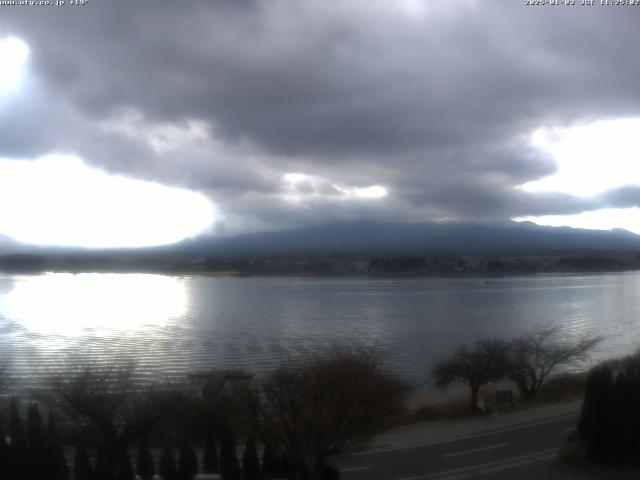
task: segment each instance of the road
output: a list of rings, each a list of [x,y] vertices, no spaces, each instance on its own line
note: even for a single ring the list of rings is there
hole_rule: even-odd
[[[428,480],[478,478],[489,478],[497,472],[525,467],[536,462],[547,462],[555,458],[558,449],[576,425],[578,413],[565,415],[495,430],[492,430],[450,440],[396,448],[380,448],[337,458],[332,462],[341,472],[341,480]]]

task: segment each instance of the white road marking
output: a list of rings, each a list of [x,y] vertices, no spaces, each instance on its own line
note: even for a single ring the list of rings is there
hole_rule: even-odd
[[[558,447],[555,448],[539,451],[524,455],[509,458],[498,461],[464,467],[450,470],[415,476],[398,478],[392,480],[425,480],[437,477],[443,477],[448,475],[476,470],[487,467],[490,467],[508,464],[512,464],[520,460],[529,459],[549,454],[553,452],[557,452]]]
[[[488,468],[478,470],[479,474],[483,475],[500,471],[512,468],[528,465],[534,462],[531,460],[523,460],[521,461],[515,462]]]
[[[574,426],[575,427],[571,427],[563,429],[562,432],[565,433],[569,432],[574,431],[578,428]]]
[[[339,472],[348,472],[359,471],[364,470],[371,469],[371,466],[356,466],[358,467],[352,467],[338,469],[341,471]]]
[[[438,480],[458,480],[471,478],[471,474],[469,473],[464,473],[466,474],[451,476],[443,477],[440,479]]]
[[[508,443],[503,443],[499,444],[489,446],[473,449],[442,455],[445,457],[454,457],[469,454],[488,450],[505,447],[506,446],[510,444]]]
[[[441,440],[419,444],[414,444],[401,447],[375,448],[332,458],[350,457],[407,450],[421,448],[429,446],[462,441],[468,439],[484,437],[516,430],[525,429],[530,427],[563,420],[569,418],[578,416],[578,412],[573,413],[534,422],[526,423],[487,432],[472,434]]]
[[[556,452],[552,453],[551,453],[537,457],[536,456],[536,460],[541,461],[545,461],[552,460],[558,458],[558,453]]]

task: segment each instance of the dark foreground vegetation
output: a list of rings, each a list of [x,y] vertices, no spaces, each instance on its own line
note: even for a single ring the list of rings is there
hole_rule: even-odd
[[[605,465],[640,466],[640,438],[637,434],[640,430],[640,351],[634,355],[621,359],[604,362],[591,369],[587,378],[584,401],[576,432],[571,438],[563,453],[565,459],[572,462],[601,464]]]
[[[21,400],[13,396],[7,403],[0,420],[0,480],[133,480],[137,474],[143,480],[151,480],[155,474],[166,480],[192,480],[200,473],[218,473],[224,480],[287,479],[339,479],[339,473],[327,465],[326,458],[364,445],[377,433],[405,419],[409,387],[384,370],[380,354],[366,350],[332,348],[306,360],[286,362],[259,380],[242,371],[215,371],[198,377],[190,384],[148,384],[141,380],[133,367],[125,365],[107,367],[70,362],[65,376],[53,379],[47,393]],[[486,413],[479,403],[478,389],[488,382],[506,381],[517,389],[520,402],[531,402],[547,392],[585,386],[582,376],[551,374],[561,367],[580,367],[600,338],[566,339],[555,328],[545,328],[508,340],[483,339],[461,347],[432,370],[439,385],[462,381],[470,387],[470,413]],[[591,370],[586,380],[586,395],[578,429],[565,451],[594,463],[640,465],[640,444],[636,432],[640,431],[640,355],[604,363]]]
[[[68,479],[87,480],[134,480],[136,472],[143,480],[152,479],[155,473],[168,480],[191,480],[199,473],[219,473],[224,480],[291,479],[338,479],[338,473],[324,463],[327,456],[343,452],[360,444],[384,427],[405,409],[407,386],[383,370],[379,356],[368,351],[332,349],[311,360],[285,363],[260,381],[235,372],[217,372],[196,389],[167,385],[142,387],[135,381],[135,369],[127,367],[70,366],[69,374],[52,382],[51,394],[36,403],[12,399],[6,421],[0,421],[0,428],[7,428],[10,441],[0,431],[0,478],[4,480]],[[41,418],[40,408],[46,404],[49,412],[46,422]],[[244,446],[242,458],[238,458],[236,447],[238,443]]]

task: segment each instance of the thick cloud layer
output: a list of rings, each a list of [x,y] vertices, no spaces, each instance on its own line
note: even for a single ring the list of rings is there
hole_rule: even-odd
[[[637,187],[627,187],[586,199],[559,192],[529,192],[519,186],[552,174],[556,165],[546,153],[530,145],[530,134],[540,127],[561,127],[588,121],[640,115],[639,7],[525,6],[523,1],[367,0],[184,1],[139,0],[135,2],[92,0],[86,7],[0,7],[0,34],[20,37],[31,48],[27,80],[18,96],[0,104],[0,157],[33,158],[53,153],[73,154],[108,171],[195,189],[206,194],[218,205],[226,220],[217,226],[232,231],[281,228],[355,218],[418,220],[504,218],[537,215],[575,213],[598,208],[640,206]],[[370,197],[353,192],[370,186],[384,187],[386,195]],[[305,174],[306,181],[286,181],[289,173]]]

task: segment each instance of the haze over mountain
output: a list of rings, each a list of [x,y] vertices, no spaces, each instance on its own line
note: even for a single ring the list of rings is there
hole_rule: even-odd
[[[609,231],[540,226],[530,222],[514,222],[510,221],[487,223],[456,222],[452,223],[401,223],[360,221],[329,224],[311,228],[223,237],[200,237],[169,246],[134,249],[101,250],[54,247],[29,247],[5,244],[0,247],[1,253],[26,252],[42,255],[74,254],[84,256],[123,255],[136,257],[159,256],[193,258],[211,256],[291,256],[344,254],[349,255],[457,254],[461,255],[486,254],[561,254],[582,253],[590,251],[640,251],[640,236],[622,229],[616,229]]]
[[[172,245],[132,249],[83,249],[67,247],[35,247],[27,249],[23,246],[0,255],[0,271],[27,273],[54,272],[135,272],[185,274],[259,275],[399,275],[526,274],[550,272],[595,272],[640,270],[640,236],[622,229],[609,231],[576,229],[567,227],[542,227],[530,222],[459,223],[400,223],[359,221],[328,224],[311,228],[222,237],[201,236]]]
[[[229,238],[207,239],[203,238],[183,242],[175,247],[179,250],[212,254],[245,255],[272,254],[277,255],[332,254],[338,253],[351,254],[420,254],[443,253],[460,254],[507,253],[541,253],[574,252],[587,250],[616,251],[640,250],[640,236],[622,229],[609,231],[540,226],[530,222],[457,223],[384,223],[361,221],[362,222],[338,223],[304,229],[245,235]]]

